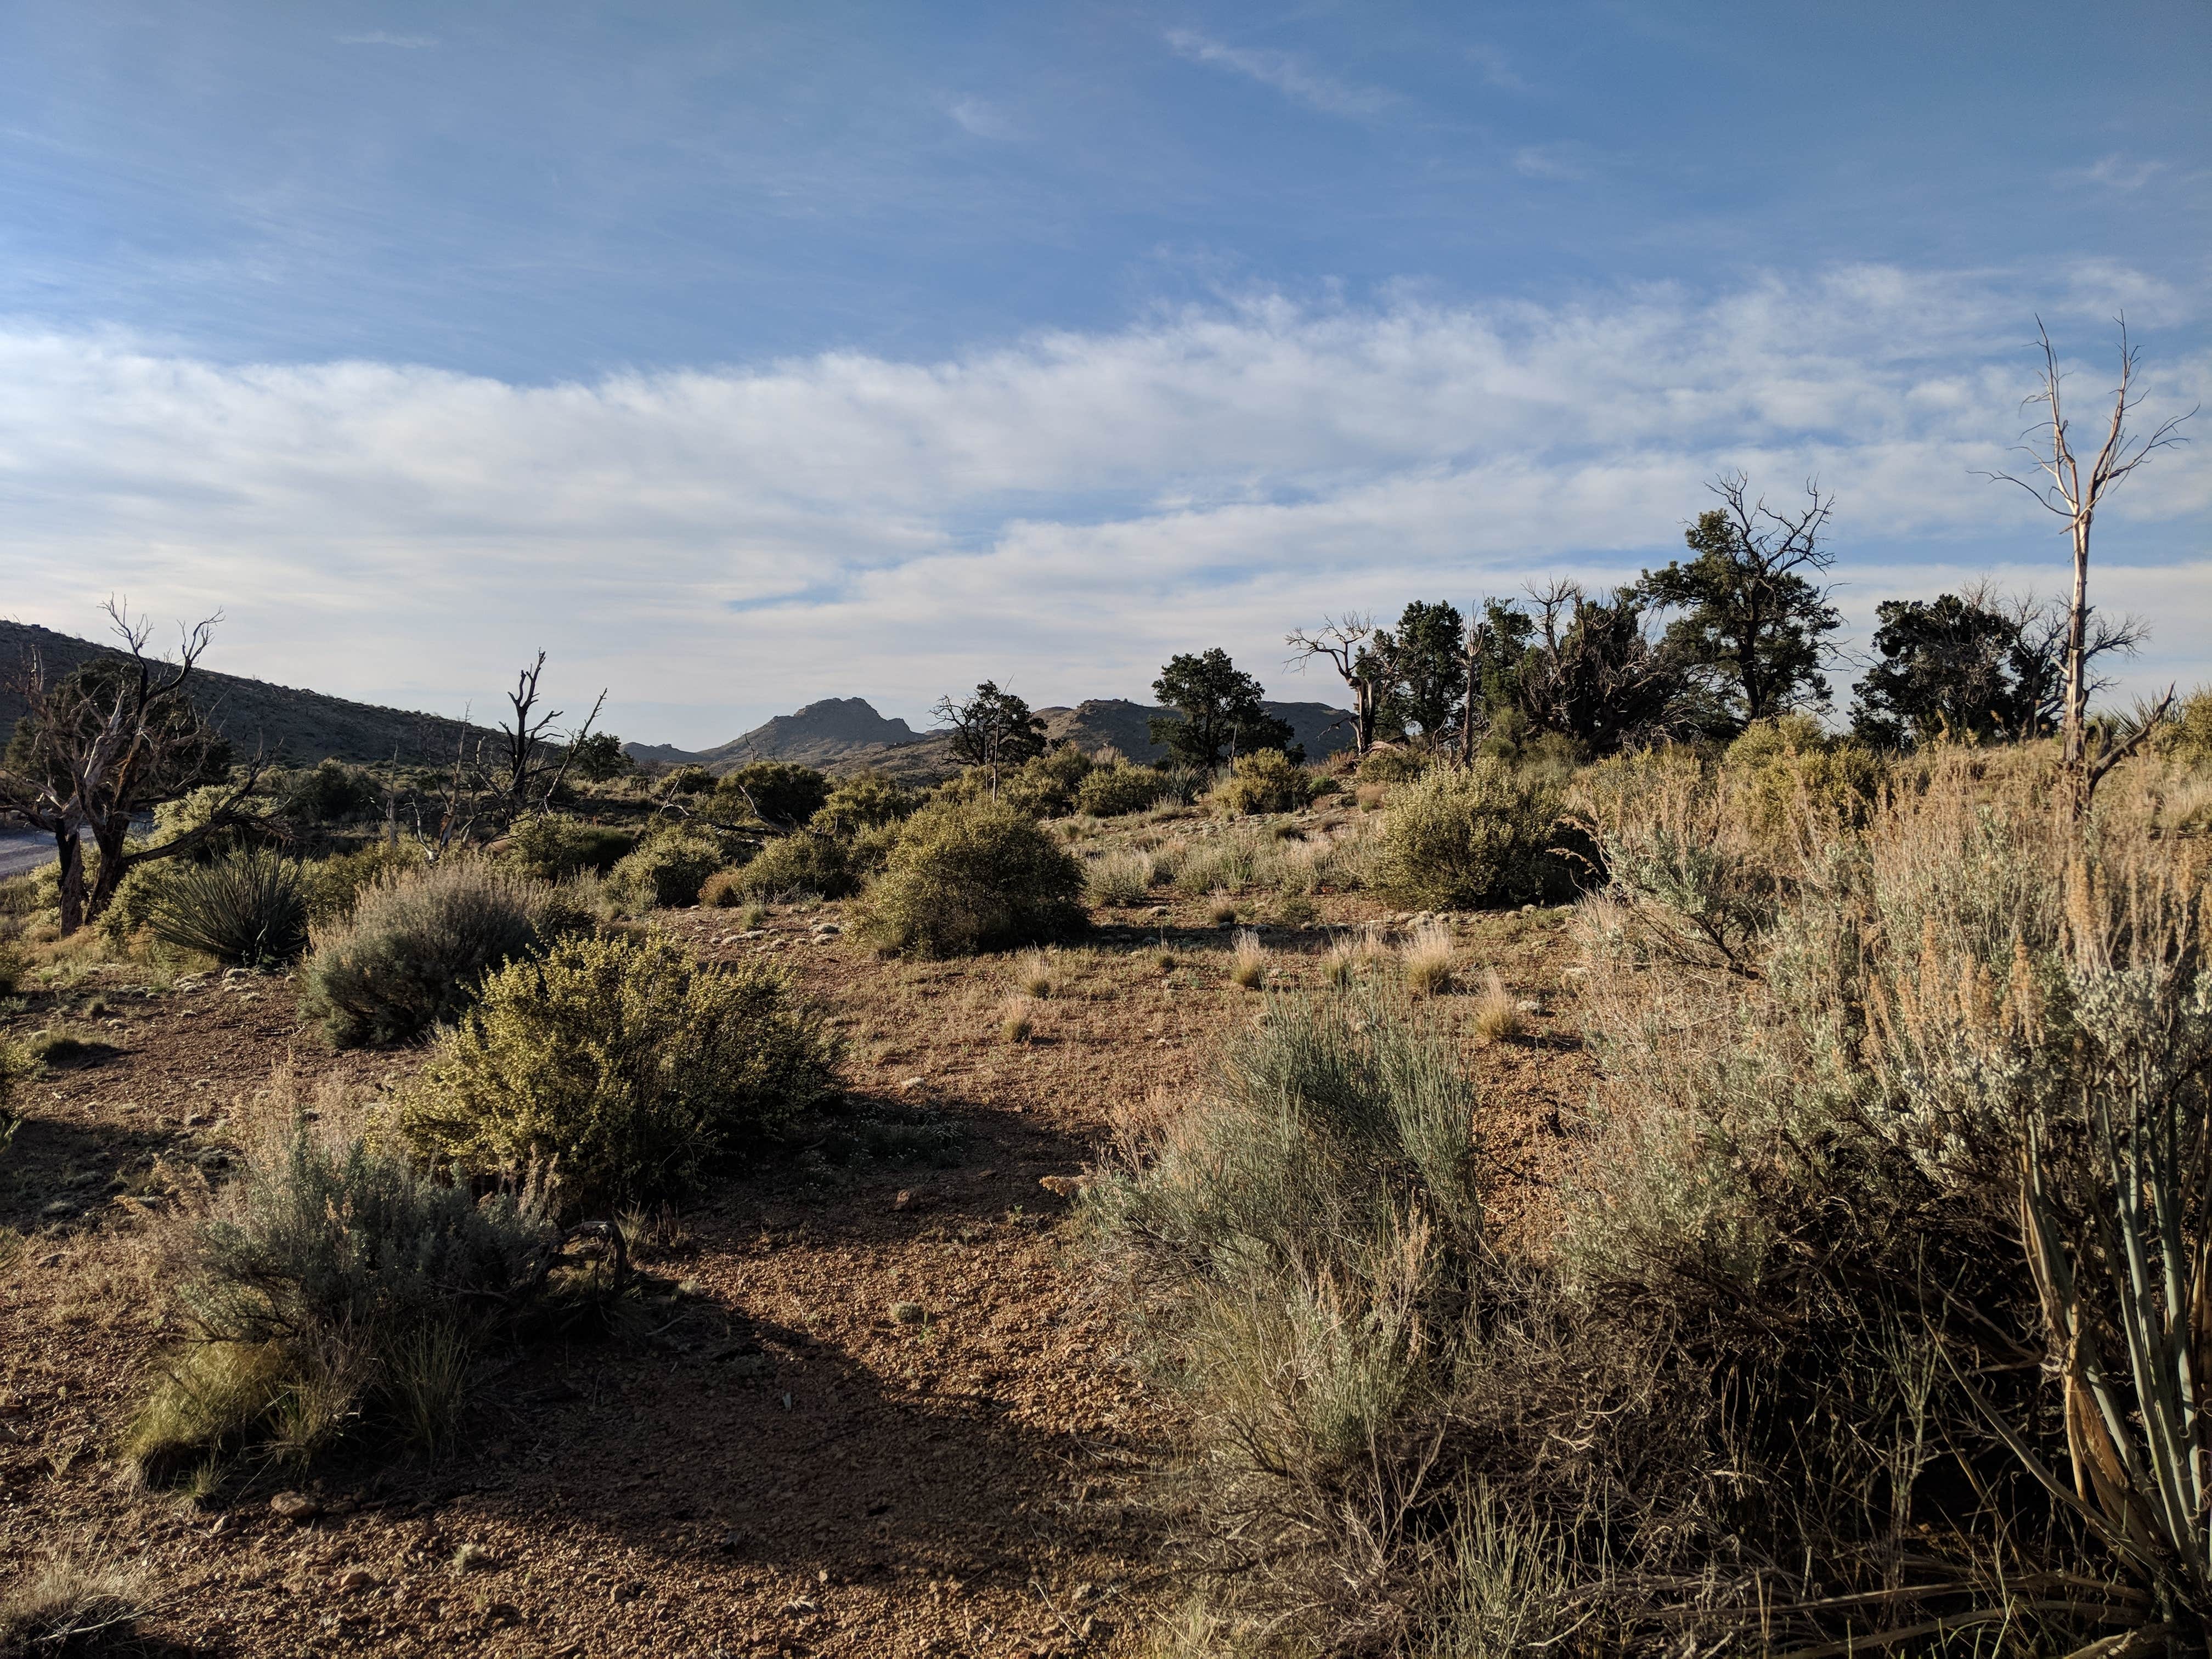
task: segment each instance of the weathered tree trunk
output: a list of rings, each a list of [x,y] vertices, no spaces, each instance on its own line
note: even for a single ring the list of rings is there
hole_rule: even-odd
[[[86,919],[86,888],[82,843],[74,827],[56,832],[58,863],[59,924],[64,938],[70,937],[81,928]]]

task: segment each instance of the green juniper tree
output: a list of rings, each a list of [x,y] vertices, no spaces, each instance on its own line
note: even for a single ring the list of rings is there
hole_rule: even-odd
[[[1237,669],[1225,652],[1216,647],[1199,654],[1176,654],[1165,665],[1153,686],[1155,696],[1174,713],[1151,720],[1148,731],[1152,742],[1164,744],[1178,762],[1211,769],[1225,757],[1260,749],[1286,749],[1292,733],[1287,723],[1266,713],[1261,684],[1250,675]]]
[[[1816,579],[1832,566],[1834,556],[1820,540],[1832,514],[1833,500],[1808,483],[1808,505],[1796,513],[1777,511],[1748,498],[1747,478],[1729,473],[1711,486],[1723,505],[1701,514],[1685,535],[1695,558],[1644,573],[1632,592],[1643,604],[1677,612],[1664,637],[1673,658],[1705,682],[1733,729],[1799,708],[1826,707],[1831,694],[1820,668],[1828,651],[1824,638],[1840,626],[1841,617]]]

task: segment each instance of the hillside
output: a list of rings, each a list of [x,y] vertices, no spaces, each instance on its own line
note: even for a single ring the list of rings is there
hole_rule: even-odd
[[[390,760],[418,761],[449,755],[462,723],[435,715],[365,704],[311,690],[292,688],[201,668],[192,680],[195,702],[228,738],[241,759],[260,749],[292,764],[310,764],[327,757],[362,764]],[[39,652],[56,678],[94,657],[113,653],[112,647],[29,624],[0,619],[0,734],[12,731],[26,708],[9,684],[30,652]]]
[[[770,720],[735,739],[704,750],[683,750],[670,745],[625,744],[628,753],[643,763],[701,764],[719,775],[757,759],[783,759],[816,766],[836,776],[872,769],[915,781],[935,781],[955,770],[945,732],[916,733],[902,720],[882,718],[864,698],[829,699]],[[1136,762],[1164,760],[1167,750],[1150,741],[1147,722],[1166,710],[1120,698],[1038,709],[1051,742],[1073,741],[1087,750],[1111,746]],[[1288,723],[1310,759],[1317,759],[1350,745],[1344,710],[1319,702],[1267,702],[1267,711]]]

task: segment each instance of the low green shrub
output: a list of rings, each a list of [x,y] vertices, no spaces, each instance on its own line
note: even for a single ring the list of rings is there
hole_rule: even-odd
[[[856,885],[849,845],[828,836],[802,833],[773,840],[735,875],[740,896],[770,901],[787,900],[810,895],[828,898],[843,897]]]
[[[1355,776],[1360,783],[1389,785],[1411,783],[1431,769],[1429,757],[1414,750],[1395,744],[1373,747],[1359,762]]]
[[[339,1047],[381,1046],[413,1041],[440,1023],[456,1018],[488,972],[536,947],[541,938],[540,919],[551,893],[483,862],[457,861],[382,879],[365,890],[348,918],[314,930],[314,950],[305,968],[303,1012],[319,1022]]]
[[[368,847],[311,861],[301,866],[301,879],[307,902],[311,926],[319,927],[337,922],[351,914],[362,892],[381,880],[395,879],[425,867],[425,855],[420,844],[412,841],[380,842]]]
[[[743,870],[729,869],[719,871],[710,876],[702,886],[698,902],[702,908],[726,908],[740,907],[750,901],[743,884]]]
[[[732,844],[707,828],[686,824],[659,830],[649,836],[614,865],[606,879],[610,897],[631,917],[643,916],[654,908],[695,905],[707,878],[731,861]]]
[[[566,1206],[659,1198],[692,1182],[706,1161],[780,1133],[833,1091],[837,1049],[818,1010],[801,999],[779,969],[703,964],[665,939],[610,936],[562,941],[542,957],[514,963],[489,978],[476,1006],[441,1038],[399,1108],[399,1132],[417,1152],[476,1176],[550,1164]]]
[[[1393,789],[1379,833],[1375,872],[1382,889],[1401,902],[1431,908],[1459,908],[1531,902],[1566,885],[1565,864],[1546,859],[1561,803],[1556,791],[1503,762],[1479,757],[1465,768],[1436,768]]]
[[[382,791],[375,779],[362,769],[327,757],[311,769],[284,772],[272,781],[272,793],[277,811],[287,819],[301,824],[319,824],[371,817],[381,805]]]
[[[763,822],[778,826],[805,825],[826,804],[833,793],[828,776],[814,768],[778,760],[754,761],[724,775],[716,785],[716,797],[734,813],[745,811],[747,803]]]
[[[1157,769],[1116,764],[1099,767],[1083,779],[1075,793],[1075,809],[1095,817],[1117,817],[1146,811],[1158,805],[1169,791],[1170,780]]]
[[[2189,769],[2212,768],[2212,687],[2196,690],[2153,736],[2153,746],[2162,757]]]
[[[447,1433],[464,1400],[468,1358],[536,1299],[559,1240],[542,1193],[531,1185],[476,1198],[360,1136],[326,1132],[299,1117],[283,1137],[248,1149],[242,1169],[207,1220],[192,1230],[175,1301],[185,1334],[125,1435],[125,1451],[149,1479],[167,1481],[228,1452],[247,1449],[301,1462],[343,1437],[364,1434],[411,1441],[428,1451]]]
[[[837,781],[810,822],[809,827],[818,834],[847,836],[890,825],[910,815],[922,803],[921,793],[878,772],[861,772]]]
[[[1279,750],[1259,750],[1237,757],[1229,773],[1209,793],[1209,799],[1217,813],[1230,817],[1297,811],[1310,803],[1313,795],[1312,775]]]
[[[635,833],[611,827],[592,824],[563,814],[544,812],[524,819],[507,836],[501,854],[521,875],[550,883],[569,878],[588,871],[605,875],[638,845]]]
[[[918,811],[903,825],[887,866],[863,901],[860,931],[886,952],[936,957],[965,954],[1066,937],[1083,930],[1087,920],[1081,901],[1085,882],[1080,864],[1030,815],[1004,803],[942,799]]]
[[[120,952],[143,931],[151,927],[155,906],[167,878],[183,866],[173,860],[159,860],[136,862],[128,868],[98,918],[96,927],[111,951]],[[304,890],[308,878],[305,867],[300,873]]]
[[[1796,714],[1754,723],[1729,744],[1722,760],[1723,779],[1741,799],[1748,822],[1762,835],[1778,836],[1801,826],[1818,834],[1865,822],[1887,777],[1888,769],[1880,753],[1856,739],[1830,734],[1808,715]]]
[[[308,940],[308,909],[297,866],[272,854],[241,851],[204,864],[184,864],[163,875],[147,903],[147,925],[164,943],[206,953],[228,965],[263,968],[281,965],[298,957]]]
[[[1096,769],[1091,756],[1072,742],[1062,741],[1002,776],[1000,794],[1003,802],[1041,819],[1064,817],[1075,811],[1079,788]]]

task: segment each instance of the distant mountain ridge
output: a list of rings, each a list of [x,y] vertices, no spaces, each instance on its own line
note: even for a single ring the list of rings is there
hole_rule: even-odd
[[[699,764],[718,775],[758,759],[778,759],[811,765],[836,776],[872,769],[920,782],[939,780],[956,770],[947,732],[915,732],[903,720],[882,717],[864,698],[827,699],[772,720],[736,738],[707,750],[686,750],[665,744],[627,744],[625,750],[641,763]],[[1049,742],[1073,741],[1088,751],[1111,746],[1133,761],[1146,763],[1167,758],[1167,748],[1151,741],[1147,723],[1169,710],[1123,699],[1097,699],[1074,706],[1038,708]],[[1267,712],[1285,721],[1310,760],[1350,746],[1349,712],[1322,702],[1268,702]]]
[[[356,763],[451,760],[455,742],[464,731],[488,736],[484,730],[442,716],[361,703],[325,694],[215,672],[198,667],[189,683],[196,705],[226,735],[241,762],[261,749],[290,764],[311,764],[327,757]],[[6,684],[34,650],[56,679],[93,658],[121,654],[114,646],[70,636],[40,626],[0,619],[0,744],[27,710],[21,698]]]

